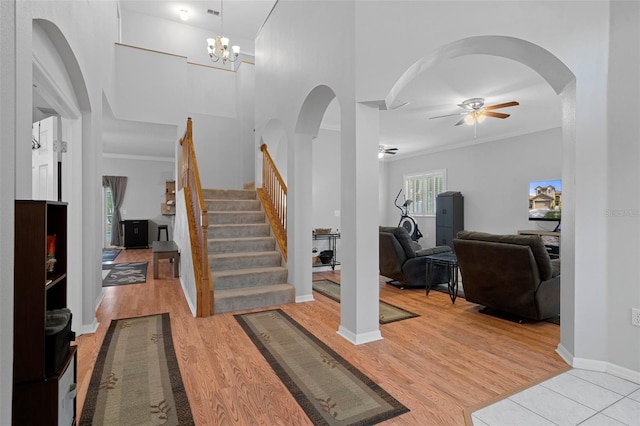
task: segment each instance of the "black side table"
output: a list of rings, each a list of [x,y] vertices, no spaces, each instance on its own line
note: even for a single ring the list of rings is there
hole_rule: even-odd
[[[444,252],[425,256],[427,264],[426,273],[426,295],[428,296],[432,286],[433,266],[438,265],[446,267],[449,275],[448,290],[452,303],[455,303],[458,290],[458,267],[457,258],[454,252]]]

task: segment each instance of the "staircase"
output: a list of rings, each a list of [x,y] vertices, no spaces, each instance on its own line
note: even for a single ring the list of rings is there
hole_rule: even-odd
[[[208,257],[212,275],[214,291],[214,314],[291,303],[295,301],[295,291],[293,286],[287,283],[288,271],[282,264],[282,256],[278,250],[255,190],[233,190],[203,189],[203,194],[209,218],[208,239]]]

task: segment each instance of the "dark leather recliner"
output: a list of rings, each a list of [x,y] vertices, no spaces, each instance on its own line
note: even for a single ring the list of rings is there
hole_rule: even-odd
[[[402,227],[381,227],[379,229],[379,269],[381,275],[392,279],[391,284],[403,287],[426,288],[426,261],[423,256],[439,253],[452,251],[449,246],[440,246],[426,249],[422,249],[420,245],[412,240],[406,229]],[[433,272],[433,285],[449,282],[447,269],[436,265]]]
[[[453,241],[464,288],[465,299],[495,310],[528,319],[541,320],[558,316],[560,312],[560,259],[551,260],[541,238],[533,235],[498,235],[480,232],[461,231]]]

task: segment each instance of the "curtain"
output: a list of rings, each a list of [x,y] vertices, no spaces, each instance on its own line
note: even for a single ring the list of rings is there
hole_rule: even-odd
[[[108,187],[111,189],[114,206],[111,231],[111,245],[116,246],[122,246],[124,241],[123,240],[121,232],[122,227],[120,225],[121,217],[120,212],[120,208],[124,199],[127,182],[127,177],[117,176],[102,176],[102,183],[103,187]]]

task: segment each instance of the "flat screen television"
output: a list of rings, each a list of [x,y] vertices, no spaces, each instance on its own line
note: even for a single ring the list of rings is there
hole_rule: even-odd
[[[561,208],[562,184],[560,179],[555,180],[535,181],[529,182],[529,220],[544,221],[558,221],[558,227],[561,220]]]

